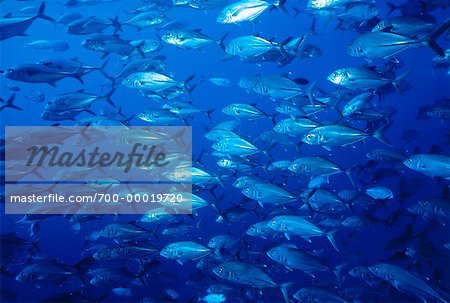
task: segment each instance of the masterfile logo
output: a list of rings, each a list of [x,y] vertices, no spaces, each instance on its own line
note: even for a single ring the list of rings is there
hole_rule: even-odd
[[[61,214],[75,213],[116,214],[148,214],[152,212],[165,213],[190,213],[192,154],[192,138],[191,127],[127,127],[123,126],[111,127],[14,127],[5,128],[6,140],[5,153],[6,213],[27,214],[32,213]]]

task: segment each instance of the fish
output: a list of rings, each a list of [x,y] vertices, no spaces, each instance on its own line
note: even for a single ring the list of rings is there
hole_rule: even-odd
[[[440,177],[450,181],[450,157],[444,155],[432,154],[416,154],[404,160],[403,164],[410,169],[424,174],[431,177]]]
[[[46,262],[34,264],[29,265],[23,268],[17,275],[15,279],[20,282],[24,282],[28,281],[38,286],[43,284],[54,283],[58,283],[58,281],[63,281],[69,279],[73,277],[78,277],[79,275],[76,270],[65,264],[55,260],[51,260]]]
[[[179,82],[172,78],[164,74],[159,73],[157,72],[149,71],[147,72],[138,72],[131,74],[125,78],[122,82],[124,86],[134,89],[141,89],[147,91],[158,92],[175,87],[180,87],[185,88],[190,80],[190,78],[183,82]]]
[[[232,103],[222,109],[222,112],[226,114],[227,115],[232,116],[238,119],[244,118],[252,119],[256,119],[264,117],[270,117],[270,116],[259,109],[255,106],[257,104],[255,104],[254,104]]]
[[[172,30],[165,33],[161,36],[161,40],[166,43],[177,47],[181,49],[199,49],[204,47],[210,44],[215,43],[221,44],[223,39],[225,39],[226,35],[219,40],[215,40],[212,38],[202,33],[202,29],[186,30],[181,29],[179,30]]]
[[[197,243],[190,241],[183,241],[181,242],[175,242],[168,245],[161,250],[160,255],[166,258],[173,259],[177,261],[181,266],[185,262],[191,260],[196,260],[204,257],[210,253],[209,249]]]
[[[223,8],[216,20],[218,23],[227,24],[238,24],[244,22],[251,22],[257,18],[266,11],[274,7],[286,11],[283,1],[276,1],[272,3],[266,1],[260,0],[240,0]]]
[[[267,255],[273,260],[278,263],[279,263],[291,271],[294,270],[299,270],[304,272],[314,278],[315,277],[313,273],[317,271],[327,271],[330,269],[321,263],[320,260],[313,256],[300,250],[294,245],[289,245],[283,244],[270,249],[267,251]]]
[[[226,137],[217,140],[213,143],[212,147],[216,150],[230,156],[234,156],[243,157],[255,154],[260,153],[267,155],[267,152],[258,148],[257,146],[246,140],[238,137]]]
[[[347,169],[343,169],[337,164],[323,157],[315,157],[301,157],[296,159],[292,161],[288,168],[291,171],[297,174],[310,176],[312,178],[319,177],[323,177],[328,181],[329,177],[335,174],[341,173],[345,173],[349,179],[354,186],[354,182],[351,176],[351,171],[353,168],[353,166]]]
[[[303,78],[299,78],[292,80],[284,76],[269,76],[265,77],[261,76],[254,77],[241,78],[238,83],[239,86],[245,89],[250,89],[259,94],[263,96],[266,96],[274,100],[281,99],[288,99],[303,94],[308,94],[310,93],[299,86],[300,85],[304,85],[309,83],[309,81]]]
[[[232,85],[232,83],[229,79],[217,77],[214,77],[207,79],[212,83],[219,86],[228,87]]]
[[[373,161],[390,162],[403,162],[406,158],[406,156],[401,152],[396,150],[380,149],[374,149],[372,150],[366,154],[366,157]]]
[[[136,27],[138,31],[140,31],[145,28],[159,25],[168,22],[169,20],[165,14],[161,12],[157,11],[145,11],[147,12],[142,12],[134,16],[122,24],[126,25]]]
[[[58,81],[67,78],[73,78],[77,80],[82,84],[84,83],[82,77],[83,73],[83,69],[79,68],[77,71],[72,70],[68,71],[56,69],[42,64],[25,64],[7,69],[4,74],[5,77],[12,80],[21,82],[36,83],[46,83],[54,87]]]
[[[292,284],[288,283],[279,285],[274,282],[271,277],[267,275],[264,271],[253,265],[241,262],[233,261],[225,262],[219,265],[213,269],[213,273],[219,277],[229,281],[261,289],[269,287],[270,288],[276,287],[280,289],[284,298],[286,302],[290,302],[289,301],[287,293],[287,288]]]
[[[111,98],[115,91],[115,89],[111,90],[106,94],[102,96],[85,92],[84,89],[75,92],[67,93],[60,95],[50,99],[45,106],[45,110],[58,111],[64,111],[71,110],[88,107],[94,102],[100,100],[104,100],[112,106],[117,107],[114,103]]]
[[[367,32],[356,38],[349,47],[349,54],[356,57],[361,57],[369,59],[380,58],[388,59],[393,57],[403,51],[412,48],[418,47],[423,45],[427,45],[441,57],[445,56],[444,50],[438,45],[436,41],[450,26],[450,20],[448,20],[434,31],[429,37],[421,38],[412,38],[395,33],[380,31]]]
[[[0,101],[1,103],[5,103],[4,105],[0,105],[0,112],[7,108],[11,108],[16,110],[23,111],[23,108],[20,107],[14,104],[15,99],[16,95],[14,94],[13,94],[8,98],[9,99],[5,101],[1,98],[0,97]]]
[[[450,211],[448,202],[448,199],[439,198],[435,198],[426,198],[409,207],[407,210],[411,213],[419,216],[425,220],[435,220],[439,222],[445,226],[450,218]]]
[[[55,22],[60,24],[67,25],[78,19],[84,18],[83,17],[80,13],[74,12],[69,12],[63,14],[55,20]]]
[[[434,23],[426,20],[419,17],[405,15],[401,15],[403,16],[394,17],[382,20],[373,27],[372,32],[379,31],[394,33],[400,35],[408,37],[415,37],[420,34],[428,32],[434,27]]]
[[[138,114],[138,118],[149,123],[157,125],[167,125],[183,123],[183,121],[180,117],[173,113],[167,110],[163,109],[154,108],[152,109],[148,109]]]
[[[327,77],[328,80],[336,85],[345,87],[352,90],[359,91],[364,90],[368,91],[372,90],[376,90],[386,85],[391,85],[398,90],[398,86],[401,82],[409,73],[408,72],[396,78],[388,78],[384,76],[376,71],[362,67],[350,67],[348,68],[342,68],[335,71]]]
[[[270,220],[269,226],[276,231],[283,233],[287,239],[290,239],[290,235],[296,235],[301,237],[307,241],[307,242],[311,242],[309,238],[317,236],[326,236],[329,241],[332,245],[335,250],[339,251],[338,245],[334,238],[333,232],[327,233],[323,231],[318,227],[304,218],[297,216],[285,215],[275,217]]]
[[[141,45],[134,46],[128,41],[122,39],[117,35],[109,35],[97,34],[87,38],[82,42],[82,46],[90,50],[103,53],[102,58],[103,59],[112,53],[116,53],[125,56],[131,55],[136,50],[144,59],[145,56],[141,49],[140,50]]]
[[[111,23],[101,20],[97,19],[95,16],[79,19],[76,19],[70,23],[68,25],[66,29],[67,33],[74,35],[80,35],[99,34],[103,33],[104,30],[111,26],[114,28],[113,34],[115,34],[122,30],[121,29],[122,24],[119,22],[118,17],[112,18],[110,20]]]
[[[37,19],[44,19],[52,22],[56,21],[51,17],[45,15],[45,6],[46,6],[45,2],[42,2],[36,15],[31,17],[13,17],[9,14],[5,17],[0,18],[0,41],[12,38],[18,36],[25,36],[27,30],[33,23]]]
[[[303,302],[307,300],[313,300],[319,302],[329,302],[344,303],[348,301],[336,292],[323,287],[305,287],[307,288],[302,288],[297,291],[293,296],[293,297],[300,302]]]
[[[36,49],[41,49],[43,50],[48,49],[52,50],[56,52],[63,52],[68,50],[69,49],[69,45],[66,41],[62,40],[35,40],[35,41],[28,43],[27,46]]]
[[[372,198],[378,200],[385,200],[394,198],[394,195],[390,189],[385,187],[379,186],[373,186],[375,187],[370,187],[365,189],[366,194],[370,196]]]
[[[281,205],[281,204],[293,202],[299,200],[299,197],[280,187],[270,183],[255,183],[257,184],[252,184],[242,189],[242,193],[249,198],[255,200],[262,206],[265,204]]]
[[[397,266],[385,263],[379,263],[373,265],[369,267],[370,272],[371,272],[378,277],[388,282],[398,290],[404,292],[410,293],[418,297],[419,299],[424,300],[427,298],[433,299],[442,302],[447,302],[437,292],[421,279],[410,272],[403,269]]]
[[[351,127],[335,124],[337,125],[332,125],[320,126],[313,129],[308,132],[303,136],[302,141],[310,145],[319,145],[328,150],[333,146],[345,146],[352,145],[357,142],[364,140],[370,137],[374,137],[384,144],[389,145],[388,141],[384,138],[382,133],[387,125],[383,125],[379,128],[371,133],[365,132]]]
[[[280,52],[280,54],[287,57],[286,49],[284,44],[280,44],[266,39],[258,36],[251,35],[249,36],[243,36],[237,37],[228,42],[227,44],[222,46],[225,52],[229,55],[233,57],[237,56],[243,60],[251,60],[252,58],[264,55],[264,54],[274,50]]]

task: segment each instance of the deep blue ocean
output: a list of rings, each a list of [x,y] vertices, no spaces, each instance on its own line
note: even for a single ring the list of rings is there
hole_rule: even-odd
[[[221,179],[222,184],[208,188],[194,185],[192,191],[210,204],[194,211],[192,215],[173,215],[171,219],[153,223],[142,222],[139,215],[104,215],[82,223],[79,230],[74,230],[70,215],[42,216],[33,222],[40,227],[33,232],[24,215],[6,215],[2,202],[1,219],[2,250],[0,302],[284,302],[279,286],[289,282],[286,295],[291,302],[420,302],[422,296],[427,302],[450,302],[450,276],[449,123],[450,99],[449,62],[443,69],[432,62],[437,53],[425,45],[396,53],[397,64],[390,59],[353,57],[346,51],[353,40],[384,19],[408,14],[408,7],[416,7],[419,1],[392,1],[404,6],[388,14],[390,7],[386,1],[376,0],[374,5],[380,14],[367,22],[338,21],[337,11],[348,11],[357,1],[327,10],[307,9],[307,0],[288,0],[285,4],[287,12],[272,6],[254,20],[235,24],[216,23],[217,15],[233,1],[221,1],[218,7],[204,10],[178,5],[166,0],[71,1],[46,0],[44,14],[56,19],[65,13],[73,12],[107,22],[116,16],[123,23],[138,13],[133,11],[140,7],[148,6],[182,25],[184,30],[200,29],[202,33],[217,41],[227,33],[223,44],[238,36],[251,35],[263,37],[279,45],[288,38],[307,35],[306,42],[319,48],[323,54],[312,58],[294,58],[284,66],[275,58],[260,56],[258,60],[245,60],[237,57],[224,61],[225,52],[216,41],[196,49],[183,49],[162,41],[160,49],[144,54],[148,58],[159,58],[166,64],[161,73],[182,82],[192,76],[190,98],[179,96],[202,110],[173,125],[192,125],[193,165]],[[127,63],[142,59],[138,52],[125,59],[123,54],[111,53],[104,60],[101,53],[87,49],[82,44],[90,35],[74,35],[67,32],[67,25],[39,18],[34,20],[24,36],[14,36],[0,42],[1,97],[4,102],[15,93],[14,105],[24,109],[2,108],[0,118],[3,136],[5,126],[73,126],[81,119],[115,112],[120,106],[123,116],[116,116],[119,121],[132,116],[130,126],[151,125],[137,117],[146,108],[159,108],[173,100],[148,98],[118,82],[111,98],[117,107],[112,107],[103,100],[96,101],[88,108],[92,113],[82,112],[72,120],[52,121],[41,119],[47,101],[61,94],[80,90],[102,96],[110,90],[110,81],[105,75],[117,75]],[[390,111],[389,125],[383,132],[389,146],[370,136],[349,146],[335,146],[329,150],[302,142],[302,135],[287,136],[292,144],[275,144],[268,152],[268,158],[262,153],[248,157],[257,164],[247,170],[219,167],[212,143],[204,135],[221,122],[234,120],[240,123],[233,131],[262,149],[264,144],[258,137],[264,132],[273,130],[274,124],[290,117],[275,111],[280,99],[274,100],[237,84],[242,77],[282,76],[288,79],[307,79],[308,84],[297,85],[305,89],[315,81],[312,98],[331,98],[324,111],[306,117],[323,125],[342,124],[366,131],[365,119],[343,118],[339,113],[350,98],[364,91],[339,87],[326,78],[339,68],[373,66],[398,76],[408,72],[398,93],[388,82],[383,88],[366,90],[374,93],[371,108],[385,118]],[[308,192],[312,195],[322,189],[336,195],[343,190],[354,190],[358,196],[369,200],[365,203],[340,200],[347,209],[307,209],[303,193],[307,192],[311,176],[295,174],[291,171],[268,171],[267,166],[275,160],[290,160],[315,156],[323,157],[350,171],[357,188],[354,188],[344,173],[331,175],[330,182]],[[54,58],[72,60],[91,66],[100,66],[108,59],[104,72],[94,71],[82,76],[84,84],[71,77],[58,81],[55,87],[48,84],[16,81],[5,76],[9,68]],[[89,258],[99,248],[113,248],[128,242],[105,238],[87,241],[91,234],[110,224],[132,222],[149,233],[138,240],[154,246],[156,251],[145,258],[127,258],[107,260]],[[340,251],[335,250],[325,236],[311,237],[311,243],[294,234],[289,239],[279,232],[264,238],[245,234],[252,224],[269,220],[280,215],[300,216],[327,232],[333,231]],[[447,155],[441,175],[432,176],[410,169],[401,162],[371,161],[365,154],[375,149],[396,150],[406,158],[416,154]],[[241,176],[257,177],[288,191],[298,198],[276,205],[247,197],[232,183]],[[180,263],[159,254],[159,250],[174,242],[192,241],[206,247],[216,235],[228,235],[224,248],[218,251],[211,248],[208,255]],[[327,270],[313,271],[313,275],[273,260],[267,253],[272,247],[283,245],[308,254],[326,266]],[[272,287],[261,287],[215,274],[213,269],[224,262],[242,262],[265,273],[271,279]],[[17,277],[28,265],[50,262],[66,265],[76,273],[75,277],[53,281],[36,277],[21,282]],[[431,20],[435,29],[449,17],[449,2],[420,1],[423,11],[413,12],[415,17]],[[1,0],[0,16],[35,16],[41,1]],[[158,25],[138,29],[124,24],[118,34],[122,40],[159,39],[162,34],[175,29],[158,29]],[[417,281],[399,271],[380,279],[367,268],[380,263],[401,268],[436,291],[443,301],[429,294],[419,294]],[[256,119],[235,118],[225,114],[221,109],[232,103],[252,104],[269,116]],[[88,273],[99,268],[122,269],[128,276],[113,282],[95,285]],[[428,216],[412,213],[408,209],[429,198],[439,199],[442,209]],[[70,47],[66,50],[38,49],[26,45],[37,40],[64,40]],[[369,187],[380,186],[392,190],[393,196],[386,199],[371,199],[365,192]],[[362,225],[355,228],[343,226],[342,221],[349,217],[361,219]],[[445,108],[441,117],[428,116],[425,111],[438,106]],[[450,36],[448,32],[439,37],[438,43],[445,50],[449,47]],[[211,83],[210,78],[227,78],[231,84],[222,86]],[[365,268],[368,272],[362,277],[350,274],[355,267]],[[164,229],[183,226],[172,235],[163,233]],[[20,244],[7,242],[10,237],[20,237]],[[111,36],[114,29],[110,25],[102,33]],[[310,296],[300,297],[300,289],[307,289]],[[249,271],[233,273],[239,276],[248,275]],[[81,269],[81,260],[89,262]],[[399,283],[405,288],[393,286],[403,277]]]

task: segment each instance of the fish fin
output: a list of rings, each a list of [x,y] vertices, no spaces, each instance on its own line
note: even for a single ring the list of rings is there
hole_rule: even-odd
[[[289,303],[290,301],[289,296],[287,291],[289,287],[293,285],[295,283],[291,282],[286,283],[282,284],[279,286],[284,299],[286,303]]]
[[[53,18],[46,15],[45,14],[45,1],[43,2],[42,3],[39,8],[38,14],[37,14],[36,18],[40,18],[48,20],[52,22],[56,21]]]
[[[81,65],[77,72],[73,75],[74,78],[78,80],[81,84],[84,84],[84,82],[82,78],[83,72],[82,66]]]
[[[381,142],[389,146],[392,146],[392,144],[385,139],[383,135],[384,130],[391,124],[387,123],[380,127],[373,133],[373,137],[377,139]]]
[[[145,44],[145,40],[142,40],[140,43],[135,46],[135,47],[137,51],[141,56],[141,57],[145,59],[146,57],[144,52],[142,48]]]
[[[110,53],[106,52],[102,54],[101,59],[102,60],[108,56],[109,54]]]
[[[177,260],[177,262],[181,265],[183,265],[183,262],[181,260]]]
[[[311,105],[315,106],[313,94],[315,89],[316,89],[317,85],[317,81],[313,81],[313,83],[307,88],[306,93],[307,96],[311,104]]]
[[[121,29],[122,24],[119,22],[118,17],[119,16],[115,16],[112,20],[110,17],[111,24],[114,28],[114,30],[113,34],[117,34],[118,32],[122,31],[122,27]]]
[[[403,80],[407,76],[408,76],[410,72],[409,70],[407,71],[398,77],[396,78],[392,81],[392,85],[399,94],[402,95],[402,93],[399,88],[399,86]]]
[[[226,33],[222,36],[218,42],[221,48],[225,51],[226,47],[224,43],[224,40],[228,37],[229,33],[228,31],[227,33]]]
[[[0,106],[0,113],[3,109],[7,108],[11,108],[22,111],[24,110],[20,107],[13,104],[16,95],[14,94],[10,96],[8,100],[7,100],[5,105]]]
[[[336,241],[335,240],[334,233],[335,235],[336,231],[332,231],[326,234],[326,235],[328,239],[332,245],[335,250],[339,252],[339,248]]]
[[[211,119],[211,115],[215,110],[215,108],[208,110],[205,112],[209,120],[209,121],[213,121]]]
[[[442,48],[437,42],[436,40],[444,33],[450,28],[450,19],[447,19],[444,23],[437,28],[430,36],[429,40],[427,41],[427,45],[435,52],[441,57],[445,57],[445,52]]]
[[[392,3],[389,2],[385,3],[389,6],[389,10],[387,14],[388,15],[389,15],[393,12],[399,8],[399,7]]]
[[[344,172],[347,176],[351,183],[354,188],[358,188],[357,187],[352,177],[351,172],[358,164],[357,163],[353,165],[346,169]]]
[[[316,279],[316,277],[313,273],[308,271],[304,271],[304,273],[311,277],[311,278]]]
[[[284,237],[285,236],[287,240],[290,240],[290,235],[288,233],[284,233]]]
[[[114,93],[116,89],[114,86],[104,97],[105,99],[111,106],[116,107],[116,106],[112,100],[111,97]],[[123,115],[124,114],[120,112],[120,108],[119,110],[119,113]]]
[[[287,9],[285,6],[286,0],[276,0],[274,4],[274,7],[279,9],[285,13],[288,14],[288,10]]]
[[[304,236],[300,237],[306,241],[306,242],[311,243],[312,243],[311,239],[310,238],[306,236]]]

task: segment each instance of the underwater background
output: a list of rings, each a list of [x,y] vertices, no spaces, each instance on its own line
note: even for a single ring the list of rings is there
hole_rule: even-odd
[[[84,118],[108,116],[118,122],[135,126],[152,125],[138,117],[140,112],[179,100],[193,104],[199,111],[166,124],[192,126],[193,166],[209,173],[213,184],[194,184],[193,193],[208,202],[190,215],[174,215],[147,222],[137,215],[92,216],[78,226],[69,215],[41,216],[6,215],[2,202],[1,223],[1,302],[284,302],[391,302],[446,302],[450,300],[449,163],[449,63],[436,64],[434,51],[425,45],[396,54],[397,63],[391,58],[366,59],[349,55],[348,47],[356,37],[368,32],[381,20],[396,16],[414,16],[431,22],[435,29],[449,17],[449,1],[415,1],[394,3],[397,8],[385,1],[370,2],[378,14],[369,18],[340,15],[362,2],[350,1],[325,9],[313,9],[307,1],[289,0],[283,6],[268,2],[265,11],[253,20],[234,24],[220,24],[216,18],[232,1],[203,1],[179,3],[164,0],[72,1],[45,1],[45,14],[56,20],[65,13],[78,13],[84,18],[92,16],[107,23],[116,16],[122,25],[117,34],[125,41],[146,39],[156,41],[158,48],[144,54],[145,58],[160,60],[165,64],[159,72],[181,82],[188,79],[183,92],[173,98],[161,94],[148,98],[121,83],[125,76],[115,83],[110,80],[132,61],[143,59],[138,51],[128,55],[113,53],[102,59],[102,53],[83,47],[83,41],[94,34],[69,34],[68,25],[37,18],[26,31],[26,35],[11,37],[0,42],[1,96],[3,104],[15,93],[14,105],[22,108],[1,107],[2,134],[5,126],[72,126]],[[297,115],[323,125],[343,124],[368,132],[367,138],[348,146],[334,146],[329,150],[302,142],[305,131],[284,133],[272,146],[259,137],[284,119],[295,119],[276,110],[278,105],[294,98],[280,98],[264,95],[256,84],[244,85],[240,78],[278,76],[295,80],[290,83],[306,101],[311,86],[313,103],[320,106],[320,111]],[[82,75],[84,85],[70,76],[55,85],[17,81],[6,76],[9,68],[56,58],[98,67],[108,60],[106,67]],[[56,96],[81,89],[100,97],[111,91],[111,85],[117,86],[111,98],[116,108],[100,99],[72,119],[57,121],[40,117],[47,102]],[[273,162],[314,156],[329,159],[351,174],[355,187],[344,173],[331,174],[329,182],[322,181],[318,188],[310,184],[311,175],[295,173],[290,169],[272,170],[267,167]],[[232,120],[239,123],[230,130],[262,151],[248,157],[232,157],[214,152],[213,142],[204,136],[222,122]],[[269,228],[267,236],[251,235],[247,232],[252,225],[283,215],[297,216],[314,223],[323,233],[309,242],[298,235]],[[380,72],[387,80],[384,86],[359,90],[339,86],[326,79],[339,68],[364,66]],[[241,176],[258,177],[293,194],[281,203],[258,202],[258,198],[243,194],[243,189],[232,185]],[[273,42],[268,57],[262,52],[252,56],[228,58],[222,46],[234,38],[247,35],[260,36]],[[16,277],[29,265],[51,263],[68,266],[73,274],[69,279],[31,278],[24,281]],[[160,39],[166,32],[199,29],[213,41],[207,45],[185,49]],[[139,239],[89,238],[109,224],[129,223],[149,232]],[[191,241],[204,246],[203,254],[181,262],[163,256],[159,252],[170,243]],[[442,155],[447,157],[434,177],[409,168],[402,162],[416,154]],[[0,16],[35,16],[42,2],[3,0],[0,4]],[[341,111],[351,98],[365,91],[371,91],[370,110],[378,115],[342,116]],[[151,248],[145,257],[92,257],[98,251],[124,245],[143,245]],[[123,23],[139,13],[138,9],[158,12],[168,18],[140,30]],[[232,103],[252,104],[263,113],[257,117],[232,117],[221,110]],[[304,37],[317,53],[311,53],[306,48],[286,59],[283,48],[290,37]],[[69,48],[64,50],[40,49],[26,45],[37,40],[64,40]],[[294,266],[273,260],[267,252],[280,245],[287,248]],[[404,159],[369,159],[367,153],[376,149],[397,151]],[[226,262],[246,263],[250,267],[230,269],[232,274],[224,277],[217,274],[217,267]],[[369,196],[365,190],[375,186],[391,189],[392,196],[380,198]],[[428,199],[438,199],[436,206],[423,212],[413,212],[411,208]],[[386,276],[377,276],[369,268],[377,264],[395,265]],[[243,168],[220,167],[217,159],[231,159],[251,166]],[[390,146],[371,136],[372,129],[384,123],[383,134]],[[438,43],[444,50],[448,47],[450,36],[447,31],[439,37]],[[306,269],[305,255],[297,255],[298,250],[314,260],[315,270]],[[405,270],[436,292],[419,287],[418,282],[397,268]],[[390,82],[406,72],[399,88],[395,90]],[[332,231],[339,250],[335,250],[325,235]],[[220,234],[224,242],[213,248],[209,241]],[[100,32],[112,36],[114,27],[108,26]],[[117,269],[113,278],[106,277],[112,273],[92,270]],[[330,194],[311,200],[321,189]],[[344,190],[352,191],[352,198],[337,194]],[[356,219],[355,225],[342,223],[349,217]],[[93,278],[96,274],[107,281],[97,283]],[[437,107],[440,114],[426,114]],[[120,107],[124,116],[115,114]],[[286,291],[284,299],[280,288]]]

